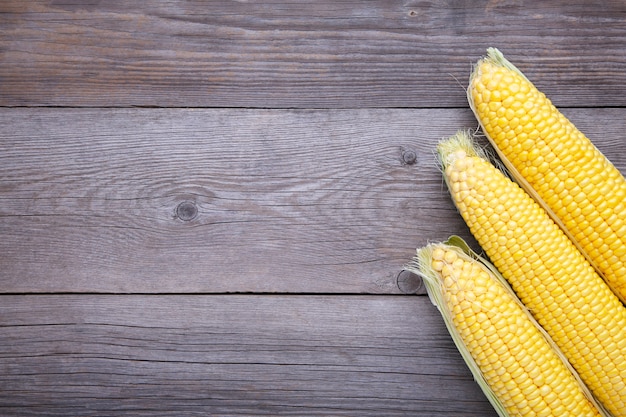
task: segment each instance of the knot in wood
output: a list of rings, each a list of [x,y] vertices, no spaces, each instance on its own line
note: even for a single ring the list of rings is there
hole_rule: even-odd
[[[198,209],[195,203],[190,201],[184,201],[179,204],[176,209],[176,215],[180,220],[185,221],[191,221],[196,217],[198,213]]]
[[[402,159],[403,163],[407,165],[412,165],[416,163],[417,157],[416,153],[412,150],[404,150],[402,153]]]

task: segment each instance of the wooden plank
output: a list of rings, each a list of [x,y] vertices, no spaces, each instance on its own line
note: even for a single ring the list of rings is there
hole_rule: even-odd
[[[218,415],[223,416],[382,416],[496,416],[455,348],[436,309],[425,297],[381,296],[279,296],[238,295],[214,296],[102,296],[82,295],[12,296],[0,296],[0,414],[15,416],[83,416],[87,415],[174,416]]]
[[[329,108],[378,107],[465,107],[464,87],[472,64],[491,46],[499,47],[560,106],[626,106],[626,61],[626,3],[617,0],[598,2],[562,0],[526,4],[514,1],[405,1],[286,1],[275,2],[189,1],[133,1],[4,0],[0,5],[0,106],[111,106]]]
[[[434,161],[433,148],[438,139],[471,122],[469,111],[443,110],[357,110],[333,111],[98,109],[3,109],[0,114],[3,133],[0,142],[0,234],[1,292],[298,292],[397,293],[396,278],[418,245],[466,229],[449,200]]]
[[[476,126],[468,110],[346,110],[338,111],[111,109],[4,109],[0,111],[0,235],[0,291],[5,293],[52,292],[87,292],[138,293],[201,292],[398,293],[396,278],[417,247],[456,233],[469,238],[467,229],[450,201],[435,162],[433,151],[437,141],[454,133],[460,127]],[[626,172],[625,144],[626,109],[567,109],[566,113],[622,171]]]

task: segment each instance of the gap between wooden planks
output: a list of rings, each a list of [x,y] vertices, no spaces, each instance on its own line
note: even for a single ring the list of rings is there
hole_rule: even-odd
[[[583,1],[536,2],[530,8],[521,3],[508,1],[449,2],[405,1],[283,1],[272,4],[248,2],[136,1],[3,0],[0,6],[0,21],[3,31],[0,40],[0,106],[110,106],[306,108],[457,107],[465,105],[464,89],[472,64],[491,46],[498,47],[560,106],[626,106],[623,87],[626,83],[626,54],[623,1],[606,0],[600,5]]]
[[[470,374],[450,338],[438,312],[425,297],[382,296],[208,295],[80,295],[54,295],[0,296],[0,414],[14,417],[62,415],[66,417],[91,415],[166,416],[226,415],[231,416],[269,415],[310,416],[448,416],[475,417],[496,415]]]

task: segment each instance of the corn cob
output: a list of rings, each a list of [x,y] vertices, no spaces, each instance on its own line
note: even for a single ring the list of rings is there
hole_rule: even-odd
[[[493,267],[470,250],[462,239],[452,236],[447,242],[428,245],[418,250],[413,262],[406,268],[423,277],[430,297],[439,310],[454,341],[484,393],[501,417],[512,416],[597,416],[606,415],[595,403],[591,395],[568,363],[524,307],[504,280]]]
[[[490,47],[487,57],[478,62],[471,76],[468,91],[468,100],[486,135],[497,150],[502,160],[516,180],[534,197],[563,229],[622,301],[626,304],[626,180],[620,172],[536,87],[496,49]]]
[[[451,196],[470,230],[489,258],[558,346],[599,401],[616,417],[626,416],[626,309],[615,295],[563,232],[540,206],[522,189],[486,160],[482,151],[477,148],[468,132],[463,131],[438,145],[439,158]]]

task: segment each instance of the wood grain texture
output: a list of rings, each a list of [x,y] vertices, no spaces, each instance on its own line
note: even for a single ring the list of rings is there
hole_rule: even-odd
[[[396,278],[417,247],[431,239],[444,239],[451,232],[464,234],[465,227],[449,200],[436,167],[433,151],[436,140],[471,122],[470,112],[421,110],[280,111],[268,110],[145,110],[7,109],[0,111],[4,134],[0,142],[0,231],[1,292],[299,292],[398,293]],[[196,206],[197,215],[186,222],[176,215],[178,206],[186,202]],[[415,154],[415,162],[407,165],[402,156],[408,152]]]
[[[2,296],[0,307],[0,413],[7,417],[113,415],[136,416],[264,416],[448,416],[496,416],[456,350],[437,311],[425,297],[379,296],[274,296],[242,295],[212,296],[123,296],[60,295],[54,296]]]
[[[417,247],[456,233],[473,241],[450,200],[435,162],[434,148],[437,141],[454,133],[458,128],[476,126],[468,110],[315,110],[303,111],[220,109],[209,110],[123,109],[3,109],[0,114],[3,135],[0,139],[0,287],[2,292],[93,292],[132,293],[212,292],[399,293],[396,278]],[[566,113],[624,173],[626,168],[623,134],[626,129],[625,109],[568,109]],[[179,205],[187,204],[198,213],[180,211]],[[404,160],[414,155],[413,165]]]
[[[496,416],[455,348],[438,313],[427,297],[400,296],[401,291],[425,292],[414,277],[401,272],[417,247],[458,233],[476,245],[450,201],[434,161],[434,144],[459,129],[478,126],[467,106],[464,91],[472,64],[491,46],[498,47],[585,132],[622,172],[626,173],[626,2],[563,0],[530,3],[517,0],[443,1],[320,1],[280,0],[275,2],[170,0],[1,0],[0,5],[0,415],[13,417],[164,416]]]
[[[242,2],[222,1],[133,1],[4,0],[0,5],[0,106],[118,106],[316,108],[393,107],[465,107],[463,91],[472,64],[491,46],[497,46],[560,106],[626,106],[626,43],[626,3],[618,0],[598,2],[563,0],[531,3],[516,0],[496,1],[318,1]]]

